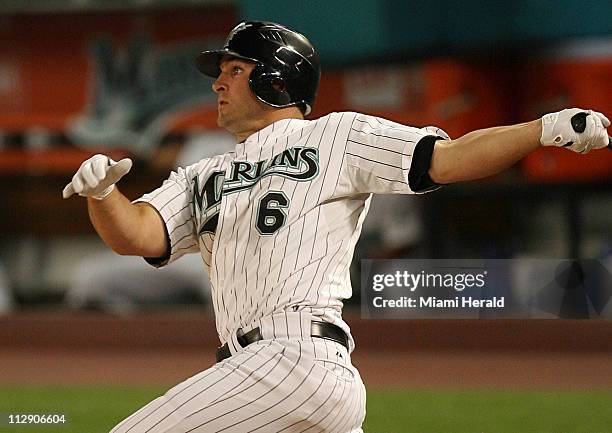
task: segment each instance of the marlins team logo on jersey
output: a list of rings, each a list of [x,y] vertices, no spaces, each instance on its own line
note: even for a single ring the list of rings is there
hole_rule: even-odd
[[[193,177],[193,200],[194,212],[199,222],[199,234],[208,233],[214,233],[218,224],[219,210],[222,196],[251,188],[262,179],[268,176],[280,176],[299,181],[307,181],[312,179],[319,173],[319,154],[317,148],[309,147],[292,147],[274,156],[269,160],[262,160],[257,162],[243,161],[232,161],[229,178],[224,171],[213,171],[200,188],[198,176]]]

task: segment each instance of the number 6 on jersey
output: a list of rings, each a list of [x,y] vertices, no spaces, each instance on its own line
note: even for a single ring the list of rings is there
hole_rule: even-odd
[[[265,235],[272,235],[284,225],[287,215],[284,209],[288,207],[289,200],[283,192],[279,191],[273,191],[266,194],[261,198],[258,204],[256,227],[260,234]]]

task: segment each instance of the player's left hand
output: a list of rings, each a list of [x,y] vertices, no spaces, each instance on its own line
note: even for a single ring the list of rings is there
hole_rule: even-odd
[[[546,114],[542,118],[542,133],[540,141],[543,146],[555,146],[564,147],[581,154],[587,153],[593,149],[606,148],[609,144],[609,138],[606,128],[610,126],[610,120],[601,113],[591,110],[585,110],[577,108],[570,108],[558,112]]]
[[[97,200],[101,200],[110,194],[115,187],[115,183],[130,171],[132,164],[131,159],[125,158],[117,162],[105,155],[100,154],[96,154],[82,163],[80,167],[72,178],[71,182],[67,184],[62,193],[63,198],[65,199],[76,193],[84,197],[90,197]]]

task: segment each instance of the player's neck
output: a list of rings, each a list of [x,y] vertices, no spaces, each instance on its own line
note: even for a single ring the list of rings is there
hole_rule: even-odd
[[[274,109],[265,112],[265,115],[263,116],[243,131],[234,133],[238,142],[243,142],[251,135],[280,120],[287,119],[303,119],[304,117],[299,108],[295,107],[288,107],[284,108]]]

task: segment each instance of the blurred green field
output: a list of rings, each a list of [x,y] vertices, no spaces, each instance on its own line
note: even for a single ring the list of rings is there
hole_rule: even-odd
[[[434,433],[612,433],[612,392],[520,392],[498,391],[420,391],[369,391],[367,407],[368,412],[364,428],[365,433],[393,433],[397,432]],[[14,387],[0,386],[0,413],[3,419],[0,423],[0,432],[15,433],[41,432],[48,433],[106,433],[119,421],[164,391],[162,388],[144,387]],[[42,426],[32,427],[7,425],[7,413],[65,413],[70,421],[64,426]]]

